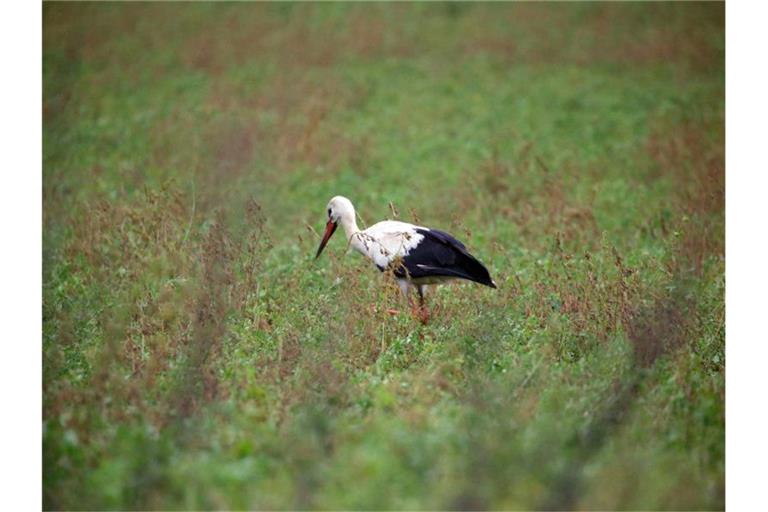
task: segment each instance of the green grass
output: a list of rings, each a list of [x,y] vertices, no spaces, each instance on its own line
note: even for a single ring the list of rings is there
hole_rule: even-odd
[[[72,4],[44,5],[43,493],[45,509],[294,508],[370,509],[724,509],[724,4]],[[443,287],[428,297],[436,315],[425,327],[410,316],[394,285],[334,237],[321,261],[312,261],[327,202],[336,193],[351,197],[365,225],[394,215],[451,231],[487,264],[499,290],[469,285]]]

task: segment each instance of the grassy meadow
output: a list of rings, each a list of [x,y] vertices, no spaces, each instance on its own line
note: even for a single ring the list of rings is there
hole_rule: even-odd
[[[45,3],[43,7],[43,503],[51,509],[724,509],[725,462],[724,203],[724,3],[428,4],[176,4]],[[365,226],[392,217],[450,231],[487,265],[499,290],[464,283],[442,287],[427,296],[435,315],[426,326],[413,319],[394,285],[336,235],[320,260],[313,261],[328,199],[339,193],[352,199]]]

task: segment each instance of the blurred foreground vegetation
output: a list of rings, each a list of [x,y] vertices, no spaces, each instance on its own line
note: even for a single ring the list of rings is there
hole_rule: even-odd
[[[724,498],[724,4],[116,4],[46,3],[44,7],[44,287],[43,291],[44,437],[44,505],[46,509],[285,508],[382,509],[723,509]],[[466,285],[445,287],[428,297],[437,314],[427,327],[411,319],[394,286],[335,237],[322,260],[312,262],[327,200],[336,193],[350,197],[367,225],[392,215],[451,231],[487,264],[500,289]]]

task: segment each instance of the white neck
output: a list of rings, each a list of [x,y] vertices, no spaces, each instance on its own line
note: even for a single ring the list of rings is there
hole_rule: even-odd
[[[355,233],[360,231],[356,223],[355,219],[354,214],[350,216],[345,215],[340,218],[339,222],[344,230],[348,243]]]
[[[344,230],[348,244],[357,251],[364,252],[360,243],[359,238],[355,235],[360,232],[355,219],[354,212],[350,215],[343,215],[339,218],[339,222]]]

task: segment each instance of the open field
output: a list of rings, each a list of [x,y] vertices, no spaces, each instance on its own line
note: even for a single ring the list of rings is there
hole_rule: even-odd
[[[724,5],[719,3],[639,4],[49,4],[44,5],[43,493],[45,509],[265,508],[270,509],[724,509],[725,354],[724,297]],[[500,289],[466,285],[445,286],[428,297],[437,314],[425,327],[408,315],[395,286],[335,236],[321,260],[312,261],[329,198],[337,193],[350,197],[366,225],[393,216],[450,231],[487,265]]]

